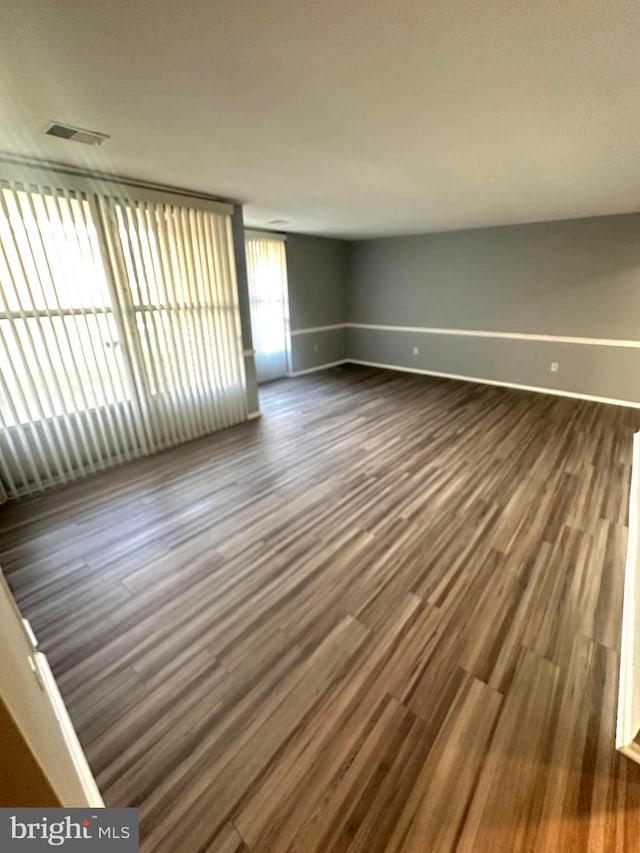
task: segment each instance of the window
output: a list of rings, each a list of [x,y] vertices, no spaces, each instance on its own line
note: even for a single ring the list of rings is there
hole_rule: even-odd
[[[0,401],[3,424],[8,426],[85,410],[126,399],[123,365],[104,268],[101,261],[97,238],[86,200],[3,189],[0,210],[0,341],[4,386]]]
[[[246,240],[246,249],[253,344],[255,351],[256,370],[258,382],[263,382],[284,376],[288,369],[288,304],[285,244],[283,239],[265,234],[251,233]]]
[[[136,455],[199,436],[246,418],[245,379],[229,207],[134,189],[131,193],[111,184],[83,189],[2,180],[0,192],[0,492],[13,496],[60,482]]]

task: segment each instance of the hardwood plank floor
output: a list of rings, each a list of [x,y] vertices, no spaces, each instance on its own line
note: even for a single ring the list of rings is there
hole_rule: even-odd
[[[0,562],[49,659],[106,803],[140,807],[142,849],[146,851],[467,851],[636,851],[640,843],[640,768],[613,750],[632,433],[640,428],[640,411],[506,389],[352,367],[268,385],[262,391],[263,418],[0,511]]]

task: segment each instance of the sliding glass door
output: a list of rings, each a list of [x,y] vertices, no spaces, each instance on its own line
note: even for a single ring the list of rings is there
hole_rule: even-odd
[[[124,269],[121,309],[131,330],[136,360],[142,373],[147,408],[155,444],[175,444],[243,420],[246,416],[246,402],[239,309],[235,273],[230,218],[182,206],[106,200],[101,203],[112,219],[118,238],[115,251],[121,276]]]
[[[246,250],[252,333],[257,377],[259,383],[286,376],[289,368],[289,322],[285,244],[283,239],[272,235],[249,232],[246,241]]]
[[[105,184],[78,189],[76,178],[68,186],[56,178],[46,182],[0,180],[0,499],[14,497],[108,467],[112,464],[202,435],[247,418],[245,382],[230,216],[225,210],[173,196]]]

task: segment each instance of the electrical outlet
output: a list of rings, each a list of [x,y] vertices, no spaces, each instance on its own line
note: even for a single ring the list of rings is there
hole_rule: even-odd
[[[558,372],[559,364],[556,362],[552,362],[550,366],[550,371],[553,372],[553,373]]]
[[[416,346],[414,346],[413,349],[413,355],[415,356],[419,354],[419,348]]]

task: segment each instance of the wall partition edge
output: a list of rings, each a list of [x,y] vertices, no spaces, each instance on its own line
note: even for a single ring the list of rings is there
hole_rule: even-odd
[[[119,199],[148,212],[155,204],[159,209],[181,210],[183,250],[188,256],[191,295],[195,312],[201,303],[199,274],[227,293],[231,312],[235,301],[236,320],[229,319],[226,325],[235,323],[238,353],[229,359],[229,353],[220,353],[219,342],[208,338],[205,319],[200,321],[200,355],[206,357],[218,347],[218,355],[225,360],[226,376],[236,383],[241,402],[233,402],[231,424],[245,420],[258,409],[249,317],[242,209],[239,205],[167,187],[150,186],[102,174],[97,175],[48,164],[18,162],[13,158],[0,155],[0,185],[18,192],[36,193],[44,191],[60,207],[59,199],[80,199],[89,204],[86,226],[95,229],[100,256],[94,254],[108,280],[112,303],[119,291],[113,277],[122,276],[123,271],[117,259],[120,250],[114,245],[114,223],[104,220],[110,203]],[[37,442],[40,430],[56,430],[57,415],[40,421],[1,422],[0,471],[9,473],[0,479],[0,502],[54,486],[83,475],[178,442],[152,440],[143,415],[144,403],[138,394],[144,379],[131,373],[131,365],[142,361],[123,359],[129,372],[129,389],[134,391],[129,403],[107,403],[101,411],[91,408],[71,410],[74,432],[90,424],[94,444],[98,439],[111,441],[111,434],[106,435],[105,424],[120,424],[120,446],[110,451],[108,459],[86,463],[86,447],[83,453],[84,467],[67,471],[50,470],[47,478],[30,475],[25,479],[13,477],[7,462],[7,451],[16,448],[16,434],[26,426]],[[114,303],[113,317],[118,327],[118,339],[126,350],[135,347],[131,330],[123,320],[128,314]],[[159,303],[149,307],[157,329],[161,329],[163,306]],[[203,237],[203,221],[219,223],[209,237]],[[123,434],[137,436],[132,447],[122,447]],[[201,380],[218,365],[200,366]],[[67,313],[59,304],[53,314],[61,317]],[[22,309],[20,324],[26,328],[27,316]],[[96,440],[95,423],[99,423],[102,433]],[[198,219],[202,214],[217,214],[208,220]],[[199,246],[200,239],[209,240],[207,248]],[[189,240],[190,233],[198,243],[197,249]],[[130,308],[129,317],[134,318],[134,310]],[[82,309],[71,314],[88,313]],[[210,316],[217,311],[209,307]],[[238,367],[232,366],[237,356]],[[205,431],[212,432],[221,425]]]
[[[640,668],[640,569],[638,541],[639,531],[638,524],[640,508],[640,433],[634,433],[633,441],[632,467],[629,504],[628,532],[623,599],[623,613],[621,633],[621,645],[616,735],[616,747],[629,758],[640,763],[640,683],[638,676]]]
[[[240,318],[243,346],[246,382],[247,408],[248,412],[260,412],[258,386],[252,335],[249,288],[245,244],[245,231],[242,206],[235,206],[232,219],[233,239],[237,282],[240,311]]]

